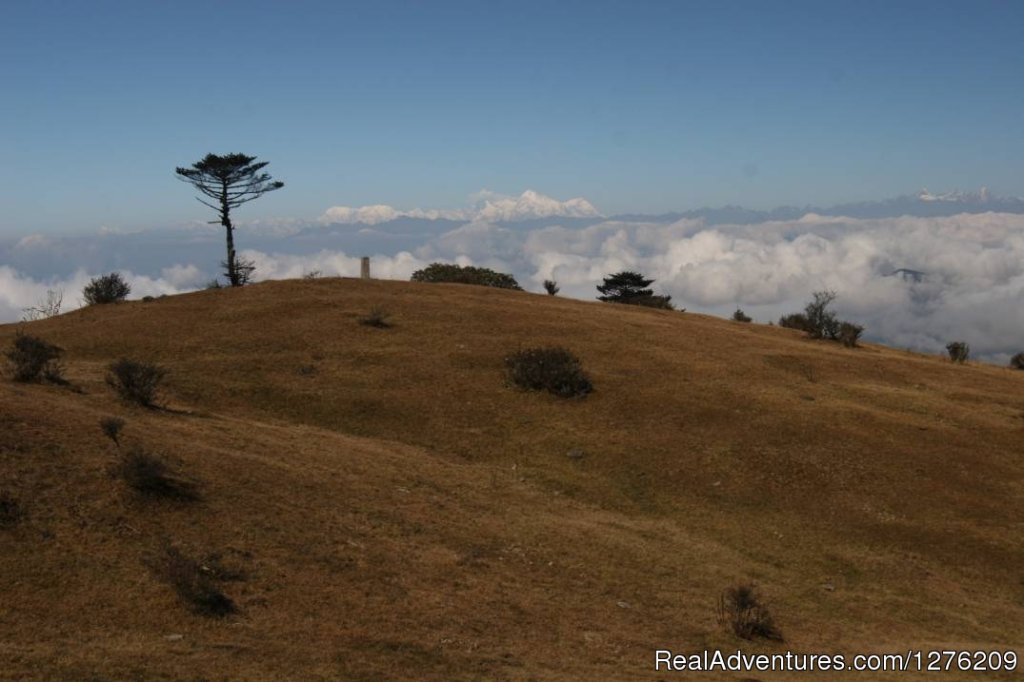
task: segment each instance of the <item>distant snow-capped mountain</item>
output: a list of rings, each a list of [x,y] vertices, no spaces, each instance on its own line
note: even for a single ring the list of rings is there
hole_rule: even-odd
[[[480,201],[473,208],[446,210],[426,210],[422,209],[400,210],[387,205],[374,205],[359,207],[333,206],[320,217],[321,224],[354,224],[375,225],[405,218],[467,222],[513,222],[555,217],[579,218],[602,217],[596,208],[584,198],[577,198],[561,201],[532,190],[527,190],[517,197],[507,196],[482,191]]]

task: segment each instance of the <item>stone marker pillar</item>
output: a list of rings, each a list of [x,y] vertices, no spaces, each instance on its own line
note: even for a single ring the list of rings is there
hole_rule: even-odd
[[[361,273],[360,275],[361,279],[370,279],[370,258],[365,256],[361,258]]]

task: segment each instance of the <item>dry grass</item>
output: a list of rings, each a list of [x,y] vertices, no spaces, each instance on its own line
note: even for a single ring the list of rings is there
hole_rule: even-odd
[[[957,368],[946,360],[866,344],[859,352],[812,342],[796,331],[676,313],[468,286],[331,279],[263,284],[83,310],[28,326],[66,350],[67,374],[83,394],[42,386],[0,382],[0,477],[30,509],[29,520],[0,535],[1,669],[14,678],[279,679],[634,679],[650,674],[655,648],[865,652],[931,648],[1017,648],[1024,623],[1023,448],[1024,374],[976,363]],[[170,370],[163,398],[171,411],[140,411],[132,417],[132,439],[167,453],[204,485],[201,505],[146,505],[105,474],[113,456],[96,424],[118,406],[103,380],[107,365],[122,356],[151,358]],[[165,537],[181,546],[216,548],[235,560],[248,577],[230,589],[241,615],[211,621],[185,610],[159,577],[140,568]],[[572,344],[600,391],[579,402],[503,389],[503,358],[509,348]],[[767,592],[787,643],[745,642],[720,630],[714,612],[722,585],[755,582]],[[386,334],[369,333],[354,321],[373,305],[384,305],[404,322]],[[10,344],[16,328],[2,326],[0,345]],[[294,368],[316,364],[317,373],[303,377]]]

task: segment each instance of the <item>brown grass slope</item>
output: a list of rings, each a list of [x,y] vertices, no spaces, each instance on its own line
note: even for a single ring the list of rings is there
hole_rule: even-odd
[[[67,375],[76,388],[0,382],[0,487],[19,499],[26,517],[0,529],[0,671],[14,679],[635,679],[651,675],[656,648],[876,652],[926,648],[1020,648],[1024,622],[1024,373],[871,346],[850,350],[787,330],[700,316],[457,285],[323,279],[272,283],[85,309],[23,328],[67,349]],[[516,348],[560,344],[579,354],[597,389],[579,402],[506,388],[501,359]],[[122,440],[159,453],[200,486],[199,502],[145,499],[111,474],[118,452],[96,424],[110,414],[127,420]],[[220,583],[240,611],[220,620],[193,614],[150,567],[169,543],[207,566],[229,566],[237,579]],[[721,630],[714,615],[718,593],[739,581],[754,581],[766,596],[786,644],[744,642]],[[165,411],[122,405],[103,380],[106,365],[123,355],[166,365]],[[375,329],[357,323],[376,304],[392,312],[393,328]],[[0,326],[0,346],[7,348],[19,325]]]

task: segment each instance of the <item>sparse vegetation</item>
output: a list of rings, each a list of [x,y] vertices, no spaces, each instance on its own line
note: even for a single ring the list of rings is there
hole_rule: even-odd
[[[131,287],[117,271],[91,279],[83,290],[83,296],[86,304],[91,305],[116,303],[125,300],[131,291]]]
[[[543,286],[548,295],[555,296],[560,290],[560,289],[556,281],[547,279],[543,281]]]
[[[67,384],[63,376],[63,367],[60,361],[64,350],[37,337],[17,332],[11,348],[5,354],[11,369],[12,378],[19,382],[31,382],[43,380],[59,384]]]
[[[158,578],[172,587],[183,602],[194,612],[200,615],[211,617],[224,617],[237,611],[236,605],[215,583],[220,577],[213,571],[187,556],[174,546],[168,545],[163,550],[160,556],[150,561],[150,566]]]
[[[322,272],[319,270],[313,270],[303,274],[302,278],[306,280],[313,280],[321,278]]]
[[[146,497],[171,499],[189,501],[198,499],[198,492],[194,483],[186,478],[174,472],[162,458],[136,445],[123,454],[116,469],[116,473],[135,491]]]
[[[219,289],[223,288],[223,286],[218,278],[214,278],[207,282],[204,288],[207,290],[212,290]]]
[[[748,323],[752,321],[752,318],[744,313],[744,312],[741,308],[737,308],[735,312],[733,313],[732,318],[733,321]]]
[[[1014,369],[1020,370],[1024,370],[1024,352],[1015,354],[1010,360],[1009,366]]]
[[[592,382],[583,370],[580,360],[567,349],[559,347],[542,347],[521,350],[508,356],[505,360],[508,379],[511,384],[527,390],[545,390],[561,397],[584,397],[593,390]]]
[[[361,325],[377,328],[389,328],[391,325],[389,321],[390,314],[383,308],[379,306],[373,306],[367,315],[358,318]]]
[[[512,275],[498,272],[487,268],[441,263],[433,263],[425,268],[414,272],[411,277],[411,281],[418,282],[455,283],[470,284],[516,290],[523,290]]]
[[[166,369],[154,364],[123,358],[109,365],[109,372],[105,380],[125,401],[149,408],[156,407],[156,400],[160,384],[166,375]]]
[[[810,325],[806,316],[802,313],[793,313],[780,317],[778,324],[781,327],[799,330],[805,332],[810,332]]]
[[[955,341],[947,344],[946,349],[950,359],[953,363],[962,364],[966,362],[969,357],[970,352],[970,348],[968,343],[961,341]]]
[[[20,522],[24,517],[25,513],[19,501],[9,491],[3,490],[0,493],[0,528],[4,528],[13,526]]]
[[[741,584],[722,591],[718,601],[718,621],[720,625],[742,639],[750,640],[761,638],[776,641],[783,641],[782,635],[769,611],[763,604],[753,585]]]
[[[863,332],[863,327],[853,323],[841,321],[837,338],[843,345],[850,348],[857,347],[860,338]]]
[[[118,447],[120,446],[119,437],[122,430],[125,424],[124,420],[118,417],[106,417],[99,420],[99,425],[103,434],[111,440]]]
[[[60,314],[63,300],[63,289],[47,290],[46,297],[34,306],[23,309],[22,321],[34,321],[54,317]]]
[[[829,290],[813,292],[813,300],[806,305],[804,313],[807,321],[807,332],[812,338],[834,340],[838,337],[840,322],[834,312],[830,310],[830,306],[837,296],[836,292]]]
[[[830,307],[837,296],[836,292],[829,290],[813,292],[813,298],[806,306],[804,312],[785,315],[779,319],[779,326],[803,331],[814,339],[837,341],[850,348],[856,347],[864,329],[861,325],[840,320]]]
[[[602,284],[596,287],[602,295],[597,298],[604,302],[618,303],[673,310],[674,308],[670,302],[671,296],[655,295],[652,290],[647,288],[656,280],[646,278],[640,273],[629,271],[622,271],[605,277]]]

